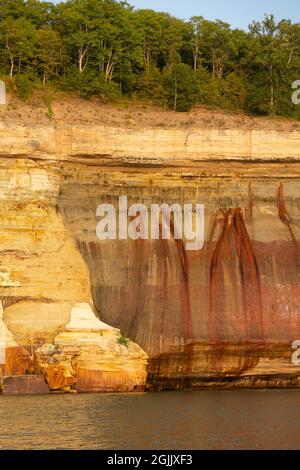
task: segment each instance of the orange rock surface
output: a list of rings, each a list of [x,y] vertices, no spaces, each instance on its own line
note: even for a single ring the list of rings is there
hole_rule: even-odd
[[[0,126],[0,223],[1,237],[0,295],[4,308],[4,322],[18,346],[34,352],[48,343],[60,349],[44,362],[49,369],[49,381],[53,387],[68,386],[69,375],[62,374],[62,364],[75,379],[70,388],[89,389],[138,387],[145,382],[146,358],[139,348],[149,356],[148,384],[155,389],[212,386],[299,386],[300,366],[291,362],[293,341],[300,340],[300,140],[298,127],[272,128],[272,123],[262,127],[208,127],[197,125],[176,127],[144,125],[131,128],[101,122],[97,124],[51,122],[37,125],[1,121]],[[153,203],[199,203],[205,205],[205,245],[200,252],[185,252],[183,246],[173,237],[169,240],[99,240],[96,235],[98,204],[110,203],[118,207],[119,195],[127,195],[131,202],[143,203],[148,207]],[[90,304],[99,318],[131,340],[129,348],[119,343],[112,332],[102,336],[98,331],[67,330],[73,305]],[[25,371],[27,359],[18,351],[15,370]]]

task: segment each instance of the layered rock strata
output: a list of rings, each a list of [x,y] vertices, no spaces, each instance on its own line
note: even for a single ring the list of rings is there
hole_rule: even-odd
[[[78,336],[85,338],[82,330],[68,331],[71,308],[78,303],[93,303],[101,319],[138,344],[149,354],[148,383],[154,390],[192,387],[299,386],[300,367],[292,363],[292,343],[300,338],[300,137],[297,131],[288,132],[228,129],[135,129],[77,126],[22,126],[2,124],[0,131],[1,158],[0,163],[0,225],[2,237],[0,280],[0,293],[4,307],[4,320],[19,345],[28,351],[40,348],[46,359],[40,360],[40,367],[47,369],[50,355],[62,355],[48,379],[57,389],[103,390],[94,375],[95,370],[106,371],[102,384],[115,383],[114,367],[127,376],[119,381],[121,389],[128,380],[122,349],[111,371],[97,356],[94,360],[86,353]],[[128,195],[129,204],[137,201],[149,207],[154,203],[200,203],[205,205],[205,244],[201,251],[185,252],[175,240],[99,240],[96,235],[96,209],[100,203],[113,203],[117,209],[119,195]],[[66,354],[66,344],[75,340],[82,353]],[[99,332],[89,331],[91,352]],[[77,369],[77,386],[72,380],[75,365]],[[45,354],[44,344],[56,347]],[[108,344],[107,356],[113,354]],[[127,357],[130,370],[134,367]]]
[[[98,320],[88,304],[78,304],[71,310],[71,318],[64,331],[60,332],[54,339],[54,344],[45,344],[36,351],[36,373],[41,372],[45,377],[50,390],[74,391],[83,392],[124,392],[141,391],[145,390],[146,377],[147,355],[140,347],[131,341],[121,336],[120,331]]]

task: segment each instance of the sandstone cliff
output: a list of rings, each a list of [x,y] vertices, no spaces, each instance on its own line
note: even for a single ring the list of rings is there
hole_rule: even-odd
[[[39,371],[52,378],[53,388],[72,387],[74,367],[78,369],[79,390],[100,390],[116,382],[107,375],[103,380],[95,370],[117,370],[122,383],[142,384],[145,358],[141,349],[132,344],[132,357],[122,350],[110,361],[110,347],[107,343],[106,358],[93,355],[93,351],[66,353],[65,343],[77,337],[76,348],[81,346],[82,331],[70,332],[67,327],[72,307],[79,303],[94,305],[101,320],[119,330],[148,353],[150,360],[148,368],[148,385],[155,389],[213,386],[300,386],[300,367],[292,364],[292,343],[300,338],[300,130],[192,127],[186,128],[131,127],[96,124],[52,122],[32,125],[2,121],[0,125],[0,209],[1,241],[0,294],[4,308],[4,322],[19,346],[37,357]],[[201,203],[205,205],[205,245],[202,251],[183,253],[175,240],[139,241],[100,241],[96,236],[96,207],[103,202],[118,204],[118,196],[126,194],[131,202],[156,203]],[[51,364],[53,354],[57,359],[54,369]]]

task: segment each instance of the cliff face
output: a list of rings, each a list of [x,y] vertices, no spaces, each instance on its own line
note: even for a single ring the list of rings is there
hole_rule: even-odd
[[[298,131],[218,129],[130,129],[105,126],[17,126],[2,124],[0,130],[0,218],[2,238],[0,280],[0,294],[4,308],[4,322],[19,346],[35,350],[46,344],[58,344],[69,321],[71,308],[79,302],[93,305],[104,322],[118,329],[149,354],[148,383],[154,389],[212,386],[300,386],[300,367],[292,364],[292,343],[300,338],[300,136]],[[201,251],[186,252],[176,240],[99,240],[96,236],[96,210],[99,204],[109,202],[118,207],[119,195],[127,195],[130,203],[197,203],[205,205],[205,245]],[[101,389],[93,372],[81,372],[82,389]],[[143,382],[141,364],[146,365],[141,351],[137,363],[118,360],[136,370],[136,385]],[[91,359],[83,354],[81,358],[68,357],[70,364],[87,364]],[[43,349],[38,371],[49,366],[49,357]],[[64,355],[56,366],[67,361]]]

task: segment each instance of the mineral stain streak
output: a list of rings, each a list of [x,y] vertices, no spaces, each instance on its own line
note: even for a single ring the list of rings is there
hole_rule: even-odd
[[[193,346],[193,330],[191,314],[191,309],[189,289],[189,268],[184,243],[182,239],[175,239],[175,231],[174,222],[171,218],[170,222],[171,234],[173,240],[175,240],[178,255],[180,262],[182,278],[181,293],[180,295],[182,304],[183,323],[185,335],[185,339],[184,354],[186,356],[185,363],[183,371],[184,375],[190,375],[192,370]]]
[[[264,337],[263,328],[261,290],[259,270],[253,247],[246,228],[241,208],[230,209],[225,212],[219,210],[213,223],[212,236],[216,227],[217,221],[222,223],[221,233],[216,245],[210,264],[210,328],[211,342],[216,345],[224,345],[224,351],[229,340],[238,343],[242,337],[247,349],[249,344],[262,343]],[[245,357],[245,360],[241,362],[240,368],[235,371],[236,376],[254,365],[258,361],[254,358]],[[230,334],[226,333],[226,325],[230,325]],[[216,360],[222,363],[219,352]],[[215,363],[215,368],[219,367]]]
[[[223,333],[217,326],[223,324],[225,318],[247,341],[263,341],[263,334],[261,292],[259,271],[254,251],[246,229],[242,212],[240,208],[234,209],[229,208],[223,215],[223,225],[221,233],[212,257],[210,268],[210,309],[211,341],[216,342],[224,340]],[[227,317],[230,304],[232,318]]]
[[[191,309],[189,291],[189,284],[188,263],[184,243],[182,239],[175,239],[175,231],[174,222],[171,218],[170,223],[171,235],[176,244],[177,251],[180,262],[183,283],[181,291],[181,295],[183,316],[183,321],[185,332],[185,337],[187,341],[193,339],[193,331],[191,315]]]
[[[284,193],[284,186],[282,182],[278,185],[277,196],[277,200],[278,214],[280,219],[288,229],[292,240],[295,252],[295,256],[296,266],[300,267],[300,256],[298,243],[297,238],[294,232],[293,225],[293,221],[288,212],[286,208]]]
[[[248,220],[252,220],[253,218],[254,199],[253,189],[251,181],[250,181],[248,185],[248,207],[246,210],[246,217]]]

